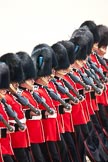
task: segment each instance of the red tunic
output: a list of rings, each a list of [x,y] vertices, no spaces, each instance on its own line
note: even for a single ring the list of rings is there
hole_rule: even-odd
[[[2,138],[0,138],[1,150],[3,155],[8,154],[9,155],[13,155],[13,151],[11,145],[11,141],[9,132],[8,134],[7,132],[6,137]],[[6,113],[3,105],[2,104],[1,102],[0,105],[0,113],[7,122],[8,122],[8,117]],[[1,130],[7,127],[0,121],[0,128]]]
[[[27,122],[26,122],[28,129],[30,137],[30,143],[43,143],[45,141],[43,127],[41,116],[37,117],[35,116],[31,119],[27,119]],[[38,104],[34,99],[31,93],[29,92],[31,91],[23,90],[22,92],[22,96],[26,97],[29,101],[31,105],[32,104],[35,108],[39,108],[38,105]],[[29,109],[27,105],[26,107],[24,106],[23,105],[23,110],[25,110]]]
[[[73,105],[72,112],[73,119],[74,125],[87,124],[87,123],[90,119],[89,115],[88,106],[86,100],[83,100],[83,101],[76,105]],[[78,84],[80,83],[75,83],[75,85],[76,89],[80,92],[79,93],[82,91],[83,93],[84,90],[82,86],[83,85]],[[72,73],[76,76],[80,77],[80,76],[77,71],[75,71]]]
[[[108,105],[108,100],[106,91],[102,91],[104,92],[99,96],[96,96],[96,102],[104,105]],[[93,62],[95,62],[98,68],[102,68],[102,67],[97,58],[95,54],[91,54],[90,57]]]
[[[73,123],[72,115],[71,111],[68,112],[67,110],[65,113],[61,115],[62,120],[63,118],[63,123],[65,131],[66,132],[74,132],[74,128]],[[62,94],[59,90],[58,92],[59,94],[63,100],[69,99],[67,98],[69,97],[65,94]],[[63,81],[58,78],[56,81],[57,82],[63,86],[64,88],[64,84]]]
[[[12,147],[15,148],[25,148],[29,146],[30,145],[29,141],[29,137],[28,130],[27,128],[26,130],[22,132],[20,131],[19,130],[15,132],[10,134],[11,135]],[[5,97],[6,97],[6,101],[8,105],[9,104],[12,108],[12,110],[14,110],[17,114],[18,119],[22,122],[21,123],[25,124],[26,122],[26,120],[24,114],[22,110],[22,108],[21,104],[19,104],[16,100],[16,99],[11,93],[7,93]],[[16,123],[14,119],[12,118],[9,119],[10,124],[14,125]]]
[[[96,102],[96,99],[95,92],[92,88],[90,92],[86,92],[85,95],[88,107],[89,111],[90,116],[91,115],[95,114],[96,113],[94,112],[98,110],[98,106]],[[89,70],[88,66],[85,65],[85,67],[88,71]],[[85,72],[83,68],[82,71],[84,71]]]
[[[44,130],[45,134],[45,141],[56,141],[60,140],[60,135],[59,126],[57,118],[57,116],[51,116],[50,114],[50,117],[43,119],[42,120]],[[56,112],[56,109],[54,105],[52,100],[48,94],[47,90],[42,86],[39,86],[35,91],[39,93],[39,96],[44,98],[46,103],[50,106],[50,108],[54,109]],[[44,106],[41,104],[39,104],[39,108],[42,110],[46,110]]]
[[[59,101],[57,101],[53,99],[52,99],[57,111],[57,116],[59,127],[60,133],[64,133],[65,131],[64,123],[63,116],[60,114],[59,113],[58,109],[60,108],[58,108],[60,105]],[[52,89],[55,93],[59,93],[58,92],[54,83],[53,82],[49,82],[49,83],[48,87]]]

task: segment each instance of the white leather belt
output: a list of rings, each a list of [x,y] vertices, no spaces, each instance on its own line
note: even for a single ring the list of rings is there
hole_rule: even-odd
[[[65,109],[66,114],[67,113],[71,113],[72,110],[70,109],[71,110],[67,110]]]
[[[57,113],[55,113],[51,115],[48,115],[48,118],[56,118],[57,117]]]
[[[41,120],[42,119],[42,115],[38,115],[40,116],[33,116],[31,117],[33,118],[28,120]]]
[[[22,123],[26,123],[26,118],[22,118],[24,119],[20,119],[18,120]],[[16,121],[14,120],[9,120],[9,124],[10,123],[16,124]]]

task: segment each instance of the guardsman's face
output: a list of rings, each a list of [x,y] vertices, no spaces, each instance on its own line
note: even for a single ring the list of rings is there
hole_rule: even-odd
[[[24,82],[19,85],[30,90],[33,90],[34,80],[35,79],[29,79]]]
[[[85,64],[86,63],[86,59],[84,60],[76,60],[74,64],[74,67],[78,69],[82,68]]]
[[[56,74],[60,74],[61,76],[61,77],[65,75],[69,72],[69,71],[68,67],[67,69],[63,69],[56,71]]]
[[[73,65],[74,64],[70,64],[70,66],[66,69],[67,73],[71,72]]]
[[[94,52],[98,52],[98,43],[94,43],[92,50]]]
[[[17,90],[17,89],[19,85],[19,83],[18,82],[15,82],[11,83],[13,87]]]
[[[0,89],[0,93],[3,95],[5,95],[7,91],[6,89]]]
[[[98,55],[101,55],[99,56],[104,57],[105,53],[106,55],[107,50],[107,46],[100,46],[102,47],[98,48]]]
[[[44,79],[49,82],[51,80],[51,76],[49,75],[50,76],[45,76]]]
[[[30,84],[30,85],[34,85],[34,79],[28,79],[26,82]]]
[[[48,84],[52,78],[50,74],[49,76],[40,77],[39,82],[39,84],[44,85],[48,85]]]

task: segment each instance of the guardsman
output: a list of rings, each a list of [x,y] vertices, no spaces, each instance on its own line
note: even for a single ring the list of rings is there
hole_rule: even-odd
[[[65,126],[67,125],[73,121],[68,121],[66,125],[66,122],[64,124],[63,113],[64,115],[67,111],[70,112],[71,112],[71,107],[73,107],[69,104],[65,102],[63,98],[62,99],[59,91],[58,91],[56,86],[54,82],[52,81],[54,78],[55,74],[55,70],[58,65],[58,62],[56,57],[55,54],[54,50],[48,46],[48,47],[51,51],[52,55],[52,72],[50,76],[51,79],[50,80],[48,84],[48,89],[47,91],[50,96],[51,97],[54,104],[56,108],[57,114],[57,116],[59,127],[61,140],[56,142],[58,146],[60,151],[61,161],[65,162],[64,161],[68,160],[67,157],[68,156],[69,156],[71,161],[74,159],[75,162],[75,160],[79,161],[78,160],[75,150],[74,142],[71,138],[65,137],[64,136],[66,129],[67,131],[69,127],[71,127],[72,132],[74,131],[73,124],[70,125],[72,126]],[[66,139],[70,145],[71,146],[67,148],[67,144]],[[67,129],[65,128],[68,127]],[[73,158],[74,157],[76,158]]]
[[[13,90],[14,88],[16,92],[18,87],[19,82],[21,82],[23,78],[23,71],[22,71],[20,59],[19,60],[18,56],[12,53],[8,53],[3,55],[2,55],[0,59],[3,63],[4,62],[8,65],[10,72],[10,82],[9,89],[6,94],[5,97],[6,102],[7,106],[10,110],[11,112],[11,108],[13,110],[13,114],[17,114],[16,116],[19,121],[18,124],[16,121],[14,117],[12,116],[10,116],[9,121],[11,125],[15,126],[15,132],[11,134],[12,147],[15,155],[15,157],[18,162],[22,162],[23,159],[23,162],[31,162],[31,158],[29,149],[30,145],[28,130],[26,124],[26,120],[25,115],[22,109],[22,105],[18,102],[16,97],[14,96],[14,92]],[[7,111],[9,111],[8,109]]]
[[[67,51],[65,47],[59,42],[52,45],[52,49],[54,50],[56,58],[58,63],[56,67],[55,68],[55,75],[54,79],[56,80],[55,86],[56,86],[57,89],[59,94],[61,97],[66,103],[71,105],[70,111],[65,109],[63,114],[61,114],[62,120],[63,118],[65,133],[64,131],[63,136],[65,140],[70,154],[74,162],[75,161],[80,161],[78,156],[77,155],[76,147],[73,139],[72,134],[74,134],[74,129],[72,115],[73,107],[74,103],[75,105],[79,103],[79,101],[77,97],[72,94],[65,85],[64,80],[65,79],[64,76],[69,72],[71,68],[70,67],[70,63],[68,57]],[[73,97],[72,99],[67,96],[67,94],[63,94],[63,92],[59,90],[59,85],[63,87],[67,92],[68,89],[69,94]],[[56,83],[58,83],[58,87],[56,84]],[[53,78],[52,81],[50,82],[53,82]]]
[[[4,63],[1,63],[0,61],[0,150],[1,158],[1,162],[3,161],[4,162],[13,162],[12,155],[13,157],[13,152],[11,144],[10,134],[8,129],[3,121],[5,120],[6,123],[9,123],[9,118],[5,110],[4,106],[1,101],[3,96],[5,95],[8,88],[9,88],[10,80],[10,75],[8,66]]]
[[[45,141],[43,126],[42,121],[42,113],[39,108],[39,106],[37,102],[34,98],[32,94],[33,92],[34,82],[35,76],[36,78],[36,73],[35,68],[33,64],[33,62],[31,58],[28,53],[20,51],[15,54],[20,58],[24,75],[24,77],[21,83],[20,84],[20,92],[19,94],[24,97],[28,99],[29,103],[29,105],[23,106],[23,110],[26,111],[27,121],[27,125],[30,137],[31,148],[34,159],[35,162],[45,162],[45,160],[41,150],[40,145],[44,143]],[[32,108],[29,107],[33,106],[32,107]]]
[[[57,102],[55,105],[55,103],[51,97],[48,92],[48,87],[51,91],[51,87],[49,86],[49,82],[51,78],[52,70],[52,59],[54,59],[53,51],[50,46],[49,46],[46,44],[42,44],[35,46],[32,52],[32,56],[31,56],[35,66],[36,69],[37,67],[37,80],[36,78],[35,83],[37,87],[37,91],[40,95],[40,96],[45,98],[46,102],[49,106],[55,112],[51,114],[49,114],[51,113],[46,111],[44,106],[40,105],[40,108],[44,110],[45,112],[45,116],[43,120],[45,135],[46,143],[50,152],[53,161],[60,161],[61,158],[61,161],[64,162],[68,162],[69,160],[68,155],[65,144],[64,143],[63,138],[61,134],[60,124],[59,123],[60,121],[58,116],[58,112],[57,107],[58,109]],[[58,156],[58,153],[56,148],[54,152],[55,144],[59,143],[59,148],[61,156],[61,157]]]
[[[106,61],[102,59],[104,59],[107,49],[108,43],[108,27],[104,25],[98,25],[97,28],[99,35],[100,38],[96,52],[96,57],[99,62],[101,65],[102,71],[103,69],[103,75],[104,73],[105,77],[107,77],[108,69],[107,70],[107,65],[105,66],[106,63],[104,64],[103,65],[101,60],[105,61],[104,62]],[[99,112],[100,118],[102,122],[103,127],[104,127],[108,134],[108,123],[107,114],[108,96],[108,83],[106,83],[106,91],[104,91],[104,92],[106,99],[105,101],[107,101],[103,103],[103,107],[102,105],[99,101],[100,101],[100,98],[97,100],[98,102],[98,105],[100,109]],[[101,110],[104,109],[104,111]]]
[[[96,116],[97,112],[98,114],[98,109],[96,101],[96,98],[100,97],[99,98],[104,95],[103,90],[104,90],[104,86],[100,80],[98,83],[99,78],[98,80],[98,77],[94,71],[92,70],[95,70],[91,68],[88,61],[87,60],[87,64],[84,68],[84,70],[89,77],[91,77],[92,80],[94,80],[96,85],[95,86],[97,87],[95,91],[92,90],[90,93],[91,95],[91,102],[94,110],[96,114],[92,114],[90,115],[92,122],[93,120],[94,129],[95,133],[96,133],[100,143],[101,143],[103,148],[105,151],[106,153],[107,151],[107,140],[103,132],[102,127],[101,127],[97,117]],[[92,32],[94,39],[93,48],[91,49],[95,49],[94,48],[98,43],[99,39],[99,35],[98,33],[96,24],[92,21],[85,21],[81,26],[81,27],[84,26],[88,27],[88,29]],[[96,57],[92,56],[93,61],[95,62],[95,58]],[[100,94],[97,93],[97,89],[99,93],[100,90]],[[88,66],[90,69],[86,69]],[[89,70],[89,74],[86,72]],[[93,74],[94,76],[92,79]],[[91,72],[92,72],[91,74],[90,73]],[[96,79],[97,77],[97,81]],[[92,77],[91,75],[92,74]],[[103,100],[104,102],[104,99]]]
[[[72,79],[70,76],[72,73],[72,69],[74,65],[76,55],[77,51],[75,51],[75,47],[76,48],[74,44],[75,43],[73,43],[70,41],[62,41],[62,43],[65,47],[67,50],[69,59],[71,66],[71,70],[68,74],[64,76],[64,80],[65,78],[69,83],[70,81],[70,83],[74,88],[77,92],[76,93],[76,94],[78,97],[80,101],[80,103],[78,103],[83,105],[81,106],[87,105],[85,109],[85,113],[86,119],[89,123],[90,119],[89,111],[90,111],[91,110],[92,111],[93,111],[91,107],[90,108],[90,110],[85,99],[85,96],[84,91],[82,86],[81,88],[83,89],[81,89],[78,91],[76,84]]]

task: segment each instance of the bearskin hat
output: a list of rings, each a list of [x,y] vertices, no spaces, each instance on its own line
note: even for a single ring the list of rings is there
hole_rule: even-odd
[[[66,48],[60,43],[58,42],[52,45],[52,49],[54,50],[55,54],[56,57],[58,62],[58,66],[55,68],[56,70],[67,69],[68,68],[70,64],[67,52]]]
[[[8,65],[10,73],[10,82],[21,82],[23,78],[23,74],[21,62],[17,55],[16,55],[13,53],[8,53],[6,54],[5,54],[0,57],[0,61],[4,62]]]
[[[88,31],[88,28],[84,27],[80,27],[84,30],[85,30],[85,35],[88,39],[88,46],[87,55],[90,55],[91,54],[94,42],[94,38],[92,33],[89,29]]]
[[[52,62],[52,60],[54,56],[53,57],[54,53],[54,52],[49,45],[45,44],[40,44],[36,46],[35,46],[32,52],[31,57],[33,61],[34,65],[37,70],[37,77],[42,77],[50,75],[52,72],[52,63],[54,67],[55,65],[54,66],[55,62]]]
[[[36,77],[36,71],[32,60],[29,54],[25,52],[21,51],[19,52],[16,53],[16,54],[20,59],[21,62],[24,75],[23,81],[30,79],[35,79]]]
[[[85,60],[87,56],[88,55],[90,54],[93,46],[94,41],[93,36],[93,35],[88,28],[89,27],[84,27],[86,26],[82,27],[74,31],[70,40],[70,41],[74,43],[77,49],[76,59],[79,60]]]
[[[99,33],[98,32],[96,23],[93,21],[89,20],[84,22],[80,25],[80,27],[87,26],[92,33],[94,38],[94,43],[98,43],[100,40]]]
[[[56,68],[58,65],[58,63],[54,50],[51,48],[53,50],[52,55],[52,68],[56,69]]]
[[[100,40],[98,45],[99,49],[101,46],[107,46],[108,44],[108,27],[103,25],[98,25],[97,28],[100,38]]]
[[[75,60],[77,51],[77,49],[75,49],[75,47],[74,43],[73,43],[70,41],[61,41],[60,43],[66,48],[68,56],[70,63],[71,64],[73,64]]]
[[[8,66],[4,63],[2,62],[0,62],[0,89],[8,89],[9,88],[10,80],[10,74]]]

